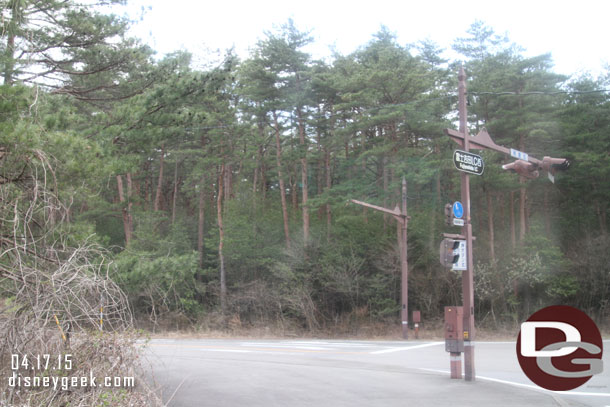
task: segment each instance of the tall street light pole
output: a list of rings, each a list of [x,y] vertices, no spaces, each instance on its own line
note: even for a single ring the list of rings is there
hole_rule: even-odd
[[[351,202],[369,208],[392,215],[397,220],[399,229],[399,238],[398,240],[400,252],[401,274],[401,315],[402,337],[408,340],[408,272],[407,249],[407,225],[410,218],[407,214],[407,183],[403,176],[402,183],[402,209],[397,206],[392,210],[356,200],[351,199]]]
[[[408,221],[407,210],[407,185],[404,176],[402,179],[402,206],[400,220],[397,222],[401,229],[401,238],[399,241],[401,268],[401,321],[403,338],[408,340],[408,273],[407,250],[407,225]]]
[[[473,276],[474,265],[473,258],[473,240],[471,216],[469,173],[465,172],[461,172],[461,198],[464,205],[464,216],[465,220],[462,229],[462,233],[466,238],[466,245],[467,269],[462,272],[463,310],[464,365],[465,381],[474,381],[476,376],[475,369],[475,353],[474,344],[475,338],[474,315],[474,299]],[[461,67],[458,76],[458,97],[459,119],[459,132],[463,134],[463,138],[462,147],[465,152],[469,152],[470,144],[467,121],[466,80],[466,75],[463,67]]]
[[[473,241],[470,196],[469,173],[482,175],[483,163],[482,158],[469,152],[470,148],[479,150],[484,149],[489,149],[503,153],[517,159],[517,161],[502,166],[503,169],[512,171],[527,178],[537,178],[541,169],[548,172],[549,179],[554,183],[554,175],[559,171],[567,170],[570,165],[570,161],[564,158],[556,158],[545,156],[540,160],[524,152],[497,145],[491,138],[484,127],[476,136],[469,136],[467,122],[466,75],[462,66],[458,75],[458,91],[459,131],[446,128],[445,133],[461,146],[464,152],[454,152],[454,162],[456,162],[456,156],[464,156],[477,157],[479,162],[473,166],[473,161],[467,162],[466,166],[458,167],[461,171],[461,197],[464,208],[464,222],[461,235],[453,235],[443,234],[449,238],[466,239],[466,268],[462,274],[463,302],[463,327],[465,380],[474,381],[476,376],[475,371],[475,352],[474,300],[473,277],[474,266],[473,255]]]

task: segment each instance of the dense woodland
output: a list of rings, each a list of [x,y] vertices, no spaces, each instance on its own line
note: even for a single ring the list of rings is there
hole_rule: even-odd
[[[476,324],[492,328],[518,324],[543,305],[564,304],[579,307],[601,324],[610,324],[610,240],[608,236],[610,187],[610,76],[565,76],[554,73],[551,55],[525,57],[524,50],[479,21],[452,45],[460,60],[446,60],[443,49],[428,41],[402,45],[384,26],[355,52],[319,61],[304,51],[313,39],[291,21],[266,33],[245,59],[228,50],[222,57],[211,56],[203,66],[182,50],[163,57],[125,34],[130,21],[110,14],[114,1],[89,9],[72,1],[2,1],[0,120],[0,285],[12,285],[15,267],[54,268],[64,248],[94,246],[112,261],[106,271],[125,292],[141,326],[182,326],[267,326],[313,330],[356,329],[361,324],[398,321],[400,277],[396,222],[391,217],[348,203],[352,198],[391,208],[397,204],[402,176],[408,183],[409,308],[421,310],[424,321],[440,318],[444,305],[461,304],[461,275],[439,265],[439,244],[442,232],[460,232],[444,224],[444,205],[459,199],[460,179],[451,159],[456,145],[443,131],[457,126],[457,71],[462,63],[468,75],[468,110],[471,135],[485,127],[496,143],[540,157],[568,157],[573,164],[551,184],[545,173],[533,180],[500,169],[512,158],[484,150],[485,173],[471,178],[475,266]]]

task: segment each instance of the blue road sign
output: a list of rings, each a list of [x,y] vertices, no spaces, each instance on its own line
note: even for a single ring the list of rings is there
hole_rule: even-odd
[[[461,202],[457,201],[455,202],[454,203],[452,209],[453,209],[453,213],[455,218],[462,218],[464,212],[463,209]]]

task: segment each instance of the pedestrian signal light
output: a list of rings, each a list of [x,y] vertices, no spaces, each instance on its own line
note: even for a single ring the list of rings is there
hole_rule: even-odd
[[[460,244],[459,240],[449,239],[446,238],[441,241],[440,250],[440,261],[443,266],[448,268],[452,268],[454,264],[458,262],[460,256],[459,255],[456,250],[458,249]]]
[[[453,215],[452,204],[448,203],[447,203],[444,208],[445,214],[445,221],[446,225],[450,226],[454,225],[452,224],[454,216]]]

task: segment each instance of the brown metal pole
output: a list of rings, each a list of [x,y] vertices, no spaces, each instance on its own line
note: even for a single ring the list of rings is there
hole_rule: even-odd
[[[401,299],[402,305],[401,310],[402,332],[402,336],[404,339],[408,339],[408,273],[407,250],[407,223],[408,219],[407,214],[407,184],[405,179],[403,176],[402,183],[402,207],[401,211],[403,215],[400,220],[401,231],[400,248],[401,274]]]
[[[407,215],[407,183],[403,176],[402,185],[402,210],[397,205],[393,210],[374,205],[364,202],[352,199],[351,202],[359,205],[390,214],[397,220],[397,238],[399,245],[401,268],[401,321],[402,337],[408,340],[408,274],[407,251],[407,226],[409,218]]]
[[[461,172],[461,197],[463,204],[465,221],[462,230],[462,234],[466,236],[467,248],[467,270],[463,271],[462,275],[463,301],[463,308],[464,312],[463,323],[464,355],[464,368],[466,381],[474,381],[476,377],[475,371],[474,344],[475,337],[474,316],[473,263],[473,249],[472,228],[470,208],[470,198],[469,175],[465,172]],[[468,152],[470,147],[467,123],[466,80],[466,75],[462,66],[458,74],[459,120],[460,123],[459,130],[464,136],[463,147],[464,151]]]

